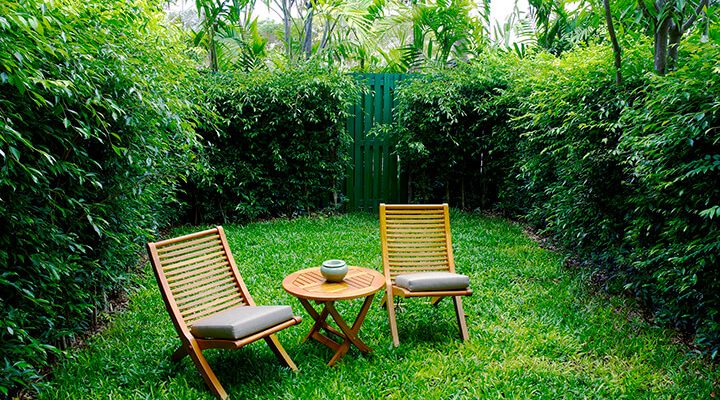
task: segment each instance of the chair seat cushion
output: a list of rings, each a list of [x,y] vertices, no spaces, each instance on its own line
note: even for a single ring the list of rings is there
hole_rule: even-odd
[[[259,332],[293,318],[292,310],[290,306],[238,306],[198,320],[193,323],[191,327],[191,332],[195,337],[204,338],[229,339],[240,339]]]
[[[465,275],[447,272],[423,272],[416,273],[397,275],[395,279],[395,285],[410,291],[436,291],[459,290],[467,289],[469,285],[469,277]]]

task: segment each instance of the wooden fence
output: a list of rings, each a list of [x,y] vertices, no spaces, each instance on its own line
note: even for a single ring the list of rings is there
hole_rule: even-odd
[[[362,94],[351,111],[352,116],[347,119],[347,131],[353,140],[350,150],[351,164],[346,183],[346,195],[349,200],[348,209],[378,212],[378,203],[401,203],[407,200],[407,182],[399,171],[398,158],[394,151],[394,143],[380,128],[380,124],[389,124],[393,121],[394,98],[394,90],[398,82],[409,76],[402,74],[359,74],[355,76],[368,87],[366,92]]]

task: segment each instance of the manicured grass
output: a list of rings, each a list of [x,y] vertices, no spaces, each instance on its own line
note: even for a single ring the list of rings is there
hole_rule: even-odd
[[[623,298],[592,295],[579,273],[564,268],[561,256],[541,248],[524,234],[520,226],[504,220],[454,212],[451,223],[458,271],[470,275],[474,294],[464,301],[470,335],[469,342],[460,343],[451,302],[446,300],[434,309],[423,299],[405,300],[398,316],[401,346],[393,349],[386,315],[377,296],[360,334],[375,352],[366,358],[354,349],[333,368],[326,366],[332,351],[316,342],[299,343],[313,322],[297,301],[281,289],[281,279],[292,271],[319,264],[326,258],[342,258],[353,264],[381,269],[378,223],[376,216],[356,214],[326,218],[302,218],[224,227],[241,273],[257,304],[289,304],[305,321],[278,334],[281,342],[301,370],[296,374],[282,367],[262,340],[238,351],[209,350],[206,356],[232,398],[406,398],[429,399],[468,398],[648,398],[711,398],[717,396],[718,371],[684,346],[673,342],[674,333],[645,323]],[[89,345],[58,366],[48,388],[39,395],[44,399],[154,398],[173,399],[213,398],[188,358],[173,367],[168,358],[178,343],[148,265],[142,289],[132,293],[129,308],[115,319],[107,330],[89,340]],[[355,313],[362,301],[340,302],[340,313]],[[200,229],[186,228],[175,231],[174,235]]]

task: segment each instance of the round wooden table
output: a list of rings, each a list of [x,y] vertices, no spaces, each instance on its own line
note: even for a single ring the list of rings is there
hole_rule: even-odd
[[[343,281],[338,283],[327,282],[320,272],[320,267],[304,269],[288,275],[282,282],[283,288],[290,294],[298,298],[300,302],[315,322],[310,331],[303,341],[312,338],[334,350],[335,354],[327,364],[331,366],[348,352],[351,344],[355,346],[364,354],[372,351],[358,336],[359,330],[372,303],[374,296],[385,284],[385,277],[380,273],[371,269],[353,266],[349,266],[349,271]],[[347,324],[337,310],[334,303],[339,300],[347,300],[365,297],[364,303],[351,327]],[[321,332],[321,329],[341,339],[341,344]],[[328,315],[332,317],[340,330],[328,324],[327,319]],[[323,306],[319,313],[309,301],[313,301]]]

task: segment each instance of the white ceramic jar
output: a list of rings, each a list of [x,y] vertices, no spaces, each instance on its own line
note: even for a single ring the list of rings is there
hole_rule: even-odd
[[[325,260],[320,269],[322,274],[328,282],[341,282],[344,278],[348,271],[348,267],[345,261],[341,260]]]

